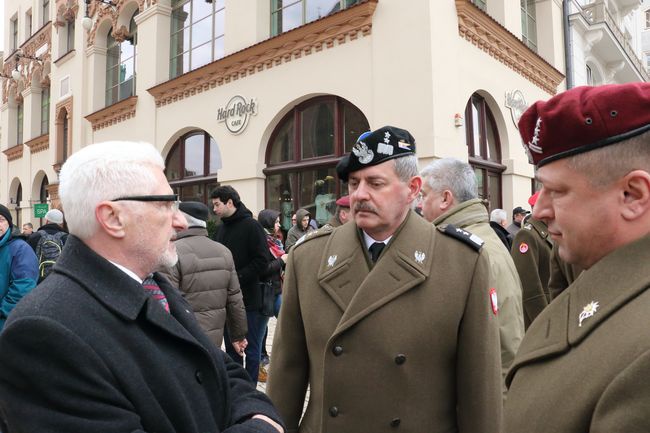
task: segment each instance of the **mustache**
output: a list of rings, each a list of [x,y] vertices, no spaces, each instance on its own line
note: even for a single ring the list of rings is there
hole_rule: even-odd
[[[369,204],[364,202],[360,202],[362,203],[357,203],[354,208],[354,212],[363,211],[374,213],[378,213],[377,212],[376,208],[375,208]]]

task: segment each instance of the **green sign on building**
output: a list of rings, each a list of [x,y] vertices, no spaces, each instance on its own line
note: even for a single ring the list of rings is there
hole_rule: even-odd
[[[35,218],[44,218],[49,209],[49,205],[47,203],[43,204],[35,204],[33,205],[34,215]]]

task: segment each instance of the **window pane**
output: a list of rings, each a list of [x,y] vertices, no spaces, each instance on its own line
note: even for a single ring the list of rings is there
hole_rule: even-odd
[[[334,167],[329,167],[331,168],[317,170],[318,177],[315,181],[315,196],[314,200],[315,208],[315,216],[313,213],[312,218],[316,219],[319,225],[322,226],[334,215],[336,207],[336,176]]]
[[[218,170],[222,168],[222,163],[219,149],[215,140],[210,136],[210,155],[209,170],[209,174],[217,174]]]
[[[298,207],[308,210],[312,219],[316,219],[320,226],[323,224],[333,215],[336,197],[335,192],[335,170],[332,166],[331,168],[321,168],[312,170],[304,171],[299,174],[301,188]]]
[[[293,199],[294,191],[294,186],[296,183],[296,173],[284,173],[268,176],[266,180],[266,192],[268,208],[279,210],[281,213],[280,217],[281,225],[284,230],[289,230],[292,226],[291,217],[294,212],[294,203]]]
[[[294,158],[294,121],[293,116],[290,116],[280,128],[272,144],[271,143],[272,148],[269,163],[270,165],[293,160]]]
[[[340,0],[306,0],[307,4],[306,17],[306,22],[310,22],[323,17],[327,16],[340,10]]]
[[[281,26],[282,32],[286,32],[303,24],[302,21],[303,6],[302,3],[297,3],[282,10],[281,22]]]
[[[488,155],[486,155],[486,159],[496,162],[501,162],[499,153],[498,144],[498,138],[494,129],[491,121],[486,118],[486,131],[487,145]],[[490,110],[489,109],[486,105],[486,110]]]
[[[471,130],[473,144],[473,148],[470,155],[480,157],[481,148],[480,144],[482,139],[480,132],[481,119],[478,102],[472,97],[471,108],[471,118],[472,132]]]
[[[122,100],[134,95],[133,87],[134,83],[134,78],[131,78],[119,84],[119,100]]]
[[[130,58],[122,63],[121,65],[120,63],[120,82],[122,82],[133,79],[134,73],[134,58]]]
[[[205,43],[212,39],[212,20],[208,19],[205,19],[192,25],[192,48],[196,47]]]
[[[173,10],[171,18],[171,32],[174,33],[184,28],[190,24],[190,5],[191,4],[187,3],[180,8]]]
[[[345,153],[350,152],[352,147],[360,135],[370,129],[367,121],[363,113],[355,107],[346,104],[344,107],[344,123],[343,127],[344,149]]]
[[[207,2],[204,0],[192,0],[192,22],[195,23],[200,20],[212,14],[213,10],[213,6],[211,2]]]
[[[181,144],[176,144],[168,157],[165,170],[166,178],[171,181],[172,180],[176,180],[181,178],[179,169],[180,165]]]
[[[474,167],[474,171],[476,176],[478,189],[478,194],[480,199],[486,199],[485,194],[485,174],[484,170],[480,169],[481,168]]]
[[[205,203],[205,184],[198,183],[200,184],[186,185],[182,186],[178,194],[181,201],[196,201],[200,202]]]
[[[184,173],[184,177],[196,176],[204,174],[204,134],[191,135],[185,139],[185,152]]]
[[[222,9],[214,15],[214,31],[215,37],[221,36],[224,35],[225,27],[225,9]]]
[[[209,63],[212,61],[211,43],[209,42],[204,45],[200,47],[196,48],[191,51],[191,69],[193,70],[199,67]]]
[[[120,57],[122,61],[132,58],[135,54],[135,47],[130,41],[126,40],[120,44],[120,48],[121,52]]]
[[[494,209],[501,208],[500,183],[500,174],[493,172],[488,172],[488,187],[489,197],[488,197],[490,209]]]
[[[309,158],[334,154],[334,104],[330,101],[326,101],[306,108],[301,114],[301,120],[302,158]]]

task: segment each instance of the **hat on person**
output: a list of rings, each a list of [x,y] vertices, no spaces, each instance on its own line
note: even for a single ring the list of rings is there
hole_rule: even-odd
[[[513,217],[518,214],[527,214],[530,212],[519,206],[514,208],[512,213],[513,215]]]
[[[538,199],[539,193],[539,191],[538,191],[534,193],[528,200],[529,205],[534,206],[536,203]]]
[[[395,127],[389,126],[385,126],[374,131],[369,131],[362,134],[352,148],[351,152],[340,160],[336,167],[337,173],[340,179],[347,182],[349,173],[371,166],[377,165],[386,161],[392,159],[415,154],[415,139],[408,131]]]
[[[64,220],[63,214],[60,210],[56,209],[51,209],[46,213],[44,219],[51,223],[59,224],[63,224],[63,220]]]
[[[4,217],[7,221],[9,224],[10,229],[13,226],[11,213],[7,207],[1,204],[0,205],[0,215]]]
[[[201,202],[189,201],[182,201],[179,206],[179,208],[182,212],[187,214],[196,219],[203,221],[207,221],[209,217],[209,211],[208,206]]]
[[[650,83],[634,83],[604,85],[595,87],[585,86],[573,88],[557,95],[547,101],[538,101],[526,110],[519,120],[519,130],[530,162],[539,167],[556,160],[586,152],[628,139],[650,130]]]
[[[341,197],[335,202],[337,206],[343,207],[350,208],[350,200],[349,195],[346,195]]]

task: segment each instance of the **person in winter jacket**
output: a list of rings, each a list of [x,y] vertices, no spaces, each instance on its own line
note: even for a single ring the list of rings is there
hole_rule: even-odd
[[[266,238],[262,226],[254,219],[250,210],[243,204],[237,191],[230,186],[223,185],[216,188],[211,194],[214,213],[221,218],[222,223],[217,229],[214,239],[227,247],[232,252],[245,306],[248,326],[245,367],[255,384],[258,378],[262,343],[268,321],[268,317],[261,315],[260,311],[262,304],[262,289],[259,284],[266,270],[269,259]],[[228,354],[239,364],[244,365],[242,354],[233,349],[230,344],[230,329],[226,327],[224,337]]]
[[[34,252],[24,240],[14,237],[12,231],[13,226],[11,213],[7,207],[0,205],[0,328],[1,330],[9,314],[20,300],[36,286],[38,277],[38,263]]]
[[[287,235],[287,239],[285,244],[285,248],[286,252],[289,252],[296,242],[303,236],[314,229],[310,224],[310,215],[308,211],[304,209],[299,209],[296,213],[296,222],[294,226],[290,229]]]
[[[247,328],[246,313],[232,254],[225,246],[209,238],[206,226],[209,215],[209,209],[204,203],[188,201],[180,203],[179,208],[188,223],[188,229],[178,233],[175,242],[177,252],[179,259],[175,266],[162,268],[161,272],[166,275],[172,284],[179,288],[184,297],[190,304],[201,327],[208,336],[219,348],[222,344],[224,328],[226,322],[230,331],[231,343],[237,352],[244,350],[247,344],[246,340]]]

